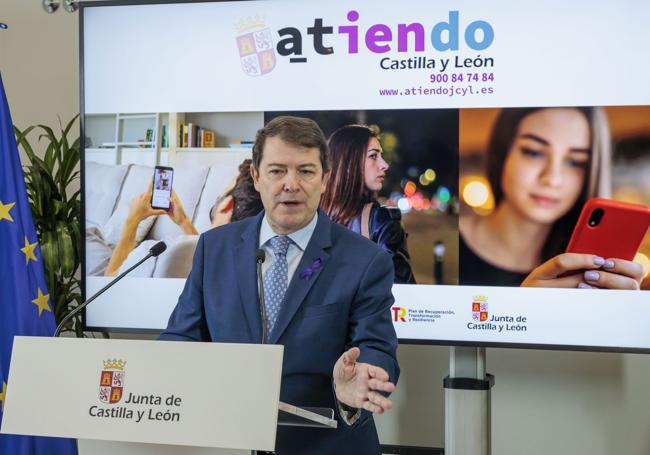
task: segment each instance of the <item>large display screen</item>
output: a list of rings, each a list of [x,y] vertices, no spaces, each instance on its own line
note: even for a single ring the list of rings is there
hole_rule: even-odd
[[[391,316],[401,342],[650,351],[650,333],[643,324],[650,304],[650,235],[646,233],[650,210],[650,53],[649,4],[628,0],[619,2],[555,1],[523,5],[511,0],[452,2],[392,1],[316,3],[290,0],[115,4],[111,2],[86,3],[80,9],[83,142],[82,178],[85,225],[84,292],[88,297],[144,256],[155,242],[165,240],[168,251],[142,265],[86,309],[86,327],[119,330],[163,330],[185,282],[198,238],[205,231],[260,211],[248,178],[252,144],[258,129],[277,115],[293,115],[315,119],[329,141],[333,172],[347,173],[331,179],[322,207],[331,217],[376,201],[393,220],[402,218],[396,242],[381,240],[379,221],[368,222],[369,237],[391,252],[396,271]],[[337,220],[360,233],[365,219],[358,215]],[[352,196],[336,185],[356,177],[361,189]],[[357,133],[364,137],[359,147],[351,138]]]

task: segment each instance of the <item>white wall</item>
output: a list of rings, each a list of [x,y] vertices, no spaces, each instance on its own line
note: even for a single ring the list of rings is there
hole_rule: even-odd
[[[500,455],[576,454],[605,455],[613,454],[646,455],[650,453],[650,356],[632,355],[493,349],[488,351],[488,371],[497,377],[493,392],[493,453]],[[65,121],[79,111],[78,76],[78,15],[61,10],[51,15],[43,12],[40,0],[1,0],[0,21],[9,24],[8,30],[0,30],[0,66],[15,125],[22,127],[37,123],[56,125],[58,115]],[[398,351],[403,373],[395,396],[396,409],[377,419],[382,443],[443,447],[444,437],[442,379],[447,373],[447,347],[403,346]],[[98,445],[94,450],[91,442],[90,453],[102,453]],[[606,336],[606,320],[603,320],[602,335]]]
[[[42,9],[41,0],[3,0],[0,4],[0,21],[8,25],[7,29],[0,29],[0,68],[14,124],[23,129],[29,125],[41,123],[52,126],[58,125],[57,115],[65,123],[79,111],[78,40],[78,14],[69,14],[61,8],[54,14],[48,14]]]
[[[578,454],[601,455],[646,455],[650,453],[650,395],[648,388],[650,373],[650,357],[643,355],[503,349],[487,349],[487,371],[496,376],[492,394],[492,423],[493,453],[500,455],[560,455]],[[442,381],[447,372],[448,349],[443,347],[399,346],[399,359],[403,372],[394,399],[397,407],[392,412],[377,418],[382,443],[444,447],[444,433]]]

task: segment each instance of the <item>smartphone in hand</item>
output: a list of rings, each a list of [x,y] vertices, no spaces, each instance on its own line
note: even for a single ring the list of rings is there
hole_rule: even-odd
[[[151,200],[151,204],[152,208],[157,209],[169,210],[170,206],[170,200],[172,193],[173,174],[174,172],[173,168],[164,166],[156,166],[154,170],[152,195]]]
[[[592,198],[587,201],[584,206],[573,232],[567,248],[567,252],[593,254],[605,258],[617,258],[632,261],[642,242],[650,223],[650,207],[642,205],[600,198]]]

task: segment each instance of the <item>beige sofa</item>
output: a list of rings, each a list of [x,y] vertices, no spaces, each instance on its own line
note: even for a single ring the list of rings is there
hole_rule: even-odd
[[[87,276],[103,276],[127,216],[129,203],[136,196],[145,191],[153,173],[153,167],[134,165],[107,165],[89,161],[85,165],[85,193],[86,247],[85,263]],[[157,258],[148,261],[128,276],[167,277],[186,277],[198,236],[186,236],[168,216],[162,215],[143,220],[139,225],[136,240],[139,245],[130,255],[121,268],[123,270],[145,255],[151,245],[162,239],[169,245],[167,251]],[[221,160],[220,165],[183,167],[175,168],[173,187],[177,193],[189,217],[200,234],[210,228],[209,212],[216,199],[237,174],[240,158],[234,155],[231,162]]]

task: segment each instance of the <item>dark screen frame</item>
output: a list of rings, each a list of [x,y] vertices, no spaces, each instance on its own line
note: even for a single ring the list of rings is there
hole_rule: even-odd
[[[631,353],[638,354],[650,354],[650,348],[573,345],[484,342],[457,340],[430,340],[399,338],[398,343],[404,345],[459,346],[493,348],[504,348],[527,349],[559,351]],[[79,2],[79,52],[80,60],[79,64],[80,96],[80,137],[84,139],[85,127],[84,64],[84,11],[88,8],[112,6],[133,6],[196,3],[239,2],[248,0],[123,0],[116,1],[105,0],[101,1],[85,1]],[[82,313],[82,326],[84,331],[99,331],[130,334],[137,334],[158,335],[162,330],[119,327],[91,326],[87,324],[86,315],[86,308]],[[85,142],[81,141],[81,151],[80,167],[81,209],[80,238],[85,239],[86,222],[85,207]],[[81,252],[81,292],[82,300],[86,301],[86,257],[85,240]]]

